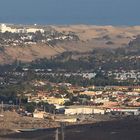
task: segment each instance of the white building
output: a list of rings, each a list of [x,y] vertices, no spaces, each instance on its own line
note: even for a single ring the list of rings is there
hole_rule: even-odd
[[[96,114],[103,114],[101,115],[105,114],[105,110],[103,109],[94,109],[93,113]]]
[[[41,31],[39,32],[44,33],[44,30],[43,29],[33,28],[30,28],[26,29],[26,32],[29,33],[36,33],[37,31]]]
[[[7,31],[7,32],[16,33],[34,33],[38,31],[41,31],[39,32],[44,33],[44,30],[40,28],[17,28],[19,29],[12,27],[10,27],[5,24],[1,24],[0,26],[0,30],[3,34],[4,33]]]
[[[139,108],[111,108],[110,111],[117,112],[123,113],[121,112],[126,113],[133,113],[135,115],[139,115],[140,113]]]
[[[33,117],[36,118],[40,119],[44,119],[45,114],[46,113],[42,111],[40,112],[36,111],[33,113]]]
[[[68,115],[72,115],[85,114],[85,115],[92,114],[105,114],[105,110],[103,109],[95,108],[88,106],[72,106],[70,107],[65,109],[65,114]]]
[[[1,24],[0,29],[1,32],[4,33],[7,31],[8,32],[15,33],[17,30],[13,28],[9,27],[8,28],[5,24]]]

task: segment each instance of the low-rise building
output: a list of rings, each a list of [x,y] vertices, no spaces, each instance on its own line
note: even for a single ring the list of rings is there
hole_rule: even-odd
[[[40,31],[42,33],[44,33],[44,30],[40,28],[16,28],[12,26],[13,27],[9,26],[5,25],[7,24],[1,24],[0,29],[1,32],[3,33],[7,32],[16,33],[37,33],[35,32]]]
[[[49,97],[46,99],[49,104],[55,104],[62,105],[66,102],[70,100],[67,98],[57,98],[53,97]]]
[[[105,114],[106,109],[95,108],[91,106],[92,107],[88,106],[71,106],[67,108],[65,108],[65,115],[72,115],[85,114],[85,115],[92,114]]]
[[[134,115],[139,115],[140,113],[139,108],[111,108],[110,111],[112,112],[125,113],[132,113]]]
[[[33,117],[36,118],[40,119],[44,119],[45,113],[44,111],[36,111],[33,113]]]

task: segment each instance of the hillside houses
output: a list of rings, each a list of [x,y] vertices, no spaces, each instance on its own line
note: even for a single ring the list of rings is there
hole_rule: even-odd
[[[135,70],[126,71],[124,70],[119,70],[121,71],[116,70],[114,71],[108,71],[107,75],[110,76],[114,76],[116,80],[121,81],[125,81],[129,79],[131,79],[135,81],[139,81],[140,77],[140,72]]]
[[[28,27],[17,28],[9,26],[8,26],[5,24],[1,24],[0,27],[0,31],[3,33],[7,32],[16,33],[34,33],[38,31],[40,31],[42,34],[44,31],[44,30],[40,28],[26,28]]]
[[[33,25],[35,26],[21,26],[11,25],[1,24],[0,27],[0,45],[3,46],[12,46],[29,45],[34,45],[38,43],[45,44],[49,44],[47,45],[53,46],[53,45],[62,41],[78,41],[79,39],[79,37],[73,33],[74,34],[70,33],[66,34],[55,31],[51,31],[54,29],[51,30],[46,27],[40,27]]]
[[[36,95],[32,95],[29,97],[28,98],[28,102],[35,102],[36,103],[43,102],[46,103],[44,102],[51,104],[53,104],[56,105],[54,104],[59,105],[63,105],[64,103],[70,101],[68,100],[70,99],[66,98],[61,97],[63,98],[58,97],[60,98],[52,97],[50,97],[49,94],[45,93],[41,92],[43,93],[39,93]]]

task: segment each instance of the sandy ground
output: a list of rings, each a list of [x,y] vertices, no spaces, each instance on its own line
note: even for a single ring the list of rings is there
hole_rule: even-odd
[[[2,135],[6,134],[10,132],[13,133],[13,131],[15,131],[21,129],[25,129],[40,128],[50,128],[57,127],[60,125],[56,122],[52,122],[51,120],[44,119],[46,120],[40,119],[36,119],[31,117],[21,116],[18,114],[14,112],[6,111],[8,112],[4,112],[4,117],[0,117],[0,135]]]
[[[86,125],[82,125],[70,127],[66,127],[65,130],[65,140],[139,140],[140,138],[140,121],[136,120],[123,120],[119,121],[107,122],[102,122],[94,124]],[[14,134],[3,137],[2,136],[0,140],[7,140],[5,139],[14,140],[37,140],[54,140],[55,138],[55,130],[41,130],[43,131],[30,132]],[[59,138],[61,138],[60,134],[59,133]]]

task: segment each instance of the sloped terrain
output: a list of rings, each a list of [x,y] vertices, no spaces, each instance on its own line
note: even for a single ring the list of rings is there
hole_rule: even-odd
[[[73,25],[69,26],[52,26],[50,27],[58,33],[56,34],[65,34],[72,33],[80,39],[78,40],[66,40],[56,41],[56,40],[52,43],[39,43],[32,45],[25,45],[21,47],[20,45],[12,46],[14,45],[9,45],[8,47],[2,46],[0,48],[0,63],[2,64],[15,62],[13,61],[18,60],[26,62],[30,62],[36,59],[41,58],[50,58],[67,51],[70,52],[87,53],[91,52],[95,48],[116,48],[123,47],[127,46],[130,41],[136,38],[136,36],[140,34],[140,26],[128,27],[123,26],[121,27],[106,26],[82,25]]]

